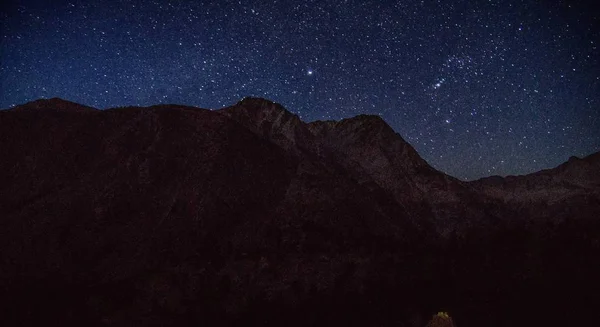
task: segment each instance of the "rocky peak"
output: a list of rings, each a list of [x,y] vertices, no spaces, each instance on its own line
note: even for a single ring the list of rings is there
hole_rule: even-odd
[[[218,111],[234,116],[234,115],[238,115],[238,116],[243,114],[257,121],[275,121],[278,119],[285,118],[289,119],[292,117],[298,117],[286,109],[280,104],[267,99],[254,97],[246,97],[234,104],[234,105],[224,108]]]
[[[69,101],[56,97],[48,99],[40,99],[26,103],[22,105],[17,106],[12,109],[17,110],[55,110],[65,112],[84,112],[97,109],[90,107]]]
[[[568,161],[558,167],[564,167],[567,169],[579,169],[583,168],[586,169],[595,166],[600,169],[600,152],[596,152],[587,156],[583,158],[580,158],[576,156],[571,156]]]
[[[308,124],[309,130],[326,146],[345,153],[346,158],[359,161],[363,167],[370,171],[377,170],[389,170],[391,165],[405,173],[409,174],[414,173],[415,168],[422,167],[428,167],[428,165],[409,144],[380,117],[375,115],[361,115],[337,121],[318,121]]]
[[[297,115],[291,113],[279,104],[263,98],[246,97],[234,105],[219,110],[219,112],[243,125],[255,133],[264,137],[283,148],[296,154],[300,151],[314,147],[312,135],[305,125]]]
[[[600,174],[597,173],[600,171],[600,151],[582,158],[572,156],[564,163],[553,169],[543,171],[551,176],[554,180],[578,185],[582,187],[594,187],[600,185]]]
[[[319,141],[321,145],[332,153],[332,157],[354,176],[359,183],[367,185],[372,182],[393,195],[397,202],[414,212],[418,212],[413,219],[417,221],[419,215],[436,217],[438,229],[443,233],[462,228],[460,224],[465,221],[482,217],[483,207],[477,203],[472,206],[472,212],[466,212],[458,203],[476,198],[461,182],[436,170],[420,157],[416,150],[388,125],[381,117],[373,115],[361,115],[339,121],[318,121],[309,124],[309,128]],[[445,208],[444,210],[432,212],[421,206],[424,202]]]
[[[233,106],[244,107],[251,110],[253,110],[256,112],[268,113],[279,112],[287,112],[288,114],[292,114],[284,108],[281,104],[275,102],[268,99],[257,97],[245,97]]]
[[[311,122],[308,125],[309,130],[316,136],[323,137],[335,130],[339,132],[341,130],[347,130],[348,132],[363,136],[364,132],[368,132],[372,135],[376,135],[382,132],[388,134],[396,134],[381,117],[374,115],[367,115],[363,114],[354,117],[345,119],[338,121],[332,120]]]

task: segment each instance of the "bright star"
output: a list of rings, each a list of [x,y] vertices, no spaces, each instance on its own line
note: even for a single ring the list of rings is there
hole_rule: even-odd
[[[441,86],[445,81],[445,79],[443,78],[439,80],[433,85],[434,90],[435,89],[437,89],[441,87]]]
[[[307,73],[307,75],[310,75],[308,76],[313,75],[313,71],[312,70],[308,70]]]

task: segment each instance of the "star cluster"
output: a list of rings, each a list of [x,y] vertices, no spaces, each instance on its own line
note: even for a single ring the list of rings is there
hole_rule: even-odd
[[[3,6],[0,50],[0,109],[39,98],[58,97],[99,108],[170,103],[216,108],[234,103],[245,96],[258,96],[277,101],[306,121],[347,118],[362,113],[380,115],[434,167],[463,180],[492,175],[523,174],[556,166],[572,155],[584,156],[600,149],[600,14],[584,1],[500,0],[379,1],[349,0],[333,1],[150,1],[146,0],[122,1],[16,1]]]

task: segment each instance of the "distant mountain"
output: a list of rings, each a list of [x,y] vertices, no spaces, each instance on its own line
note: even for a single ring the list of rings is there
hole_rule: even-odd
[[[267,325],[424,326],[435,312],[449,312],[457,326],[505,326],[569,325],[585,322],[593,313],[593,292],[600,270],[595,263],[600,251],[599,154],[572,160],[554,169],[520,177],[495,177],[464,183],[429,166],[408,143],[379,117],[363,115],[343,120],[306,123],[280,105],[264,99],[248,97],[225,109],[211,110],[175,105],[98,110],[56,98],[35,101],[0,112],[0,297],[7,324],[34,325],[72,324],[120,326],[143,325]]]
[[[561,221],[572,219],[597,219],[600,215],[600,151],[581,159],[573,156],[566,162],[553,169],[549,169],[523,176],[509,176],[504,178],[497,176],[485,178],[469,183],[472,187],[488,197],[500,200],[512,208],[519,208],[520,216],[527,217],[536,221],[548,220]]]
[[[37,110],[52,111],[73,112],[77,112],[81,113],[86,112],[92,112],[96,110],[95,108],[89,107],[76,103],[58,98],[52,98],[48,99],[41,99],[27,103],[23,105],[16,106],[11,110]]]

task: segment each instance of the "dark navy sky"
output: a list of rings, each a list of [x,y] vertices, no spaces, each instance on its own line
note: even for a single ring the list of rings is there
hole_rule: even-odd
[[[40,98],[58,97],[99,108],[173,103],[215,108],[230,105],[247,95],[258,96],[277,101],[306,121],[344,118],[363,113],[380,115],[434,167],[464,180],[491,175],[523,174],[558,165],[573,155],[584,156],[600,149],[600,15],[593,2],[543,0],[343,1],[13,1],[3,4],[0,51],[0,109]]]

